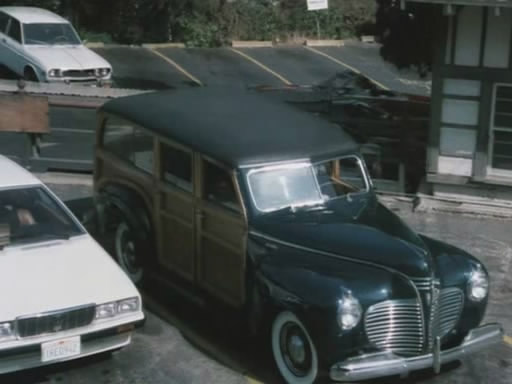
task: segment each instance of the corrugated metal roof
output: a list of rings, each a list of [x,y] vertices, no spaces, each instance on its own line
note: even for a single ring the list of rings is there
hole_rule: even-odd
[[[41,95],[76,96],[94,98],[104,98],[108,99],[121,97],[151,92],[153,91],[132,89],[112,88],[106,88],[78,85],[70,84],[48,83],[38,83],[26,82],[25,90],[26,94]],[[0,80],[0,92],[7,93],[13,93],[19,91],[18,85],[16,80]]]

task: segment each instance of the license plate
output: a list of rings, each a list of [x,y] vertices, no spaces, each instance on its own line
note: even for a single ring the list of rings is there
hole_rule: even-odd
[[[42,357],[41,355],[42,362],[47,362],[66,358],[79,355],[81,351],[81,345],[80,336],[75,336],[77,337],[72,337],[42,344],[41,347]]]

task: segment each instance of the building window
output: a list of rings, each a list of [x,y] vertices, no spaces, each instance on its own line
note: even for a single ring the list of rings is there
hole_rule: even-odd
[[[230,173],[224,169],[203,159],[203,198],[209,201],[220,205],[233,211],[237,212],[241,211],[234,184]]]
[[[495,89],[493,111],[491,124],[490,141],[490,164],[493,169],[512,172],[512,85],[496,85]]]
[[[161,144],[161,178],[166,182],[187,191],[192,192],[192,154],[172,147],[164,144]]]
[[[153,173],[154,150],[153,137],[140,128],[129,122],[119,118],[113,117],[109,117],[105,124],[103,139],[103,145],[104,149],[121,159],[129,162],[145,172]]]

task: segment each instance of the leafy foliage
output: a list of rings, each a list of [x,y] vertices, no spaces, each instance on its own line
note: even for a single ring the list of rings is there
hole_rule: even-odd
[[[220,46],[233,39],[254,40],[267,40],[274,39],[285,40],[304,37],[343,38],[356,35],[364,24],[373,23],[376,9],[375,0],[329,0],[329,10],[313,12],[307,11],[307,0],[111,0],[107,2],[100,0],[0,0],[0,5],[29,5],[47,8],[64,15],[80,30],[95,33],[107,33],[116,41],[124,43],[138,43],[143,41],[160,42],[172,40],[184,42],[191,46]]]

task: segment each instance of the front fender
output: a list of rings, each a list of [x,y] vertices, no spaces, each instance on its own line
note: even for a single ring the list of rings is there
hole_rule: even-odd
[[[307,328],[317,347],[320,358],[327,364],[342,360],[353,355],[362,350],[372,350],[364,331],[364,319],[351,331],[342,331],[337,322],[337,303],[345,292],[350,291],[359,301],[364,312],[373,304],[391,299],[405,299],[416,298],[416,291],[408,279],[399,274],[385,269],[300,250],[276,244],[264,244],[253,238],[249,243],[249,258],[254,265],[256,281],[269,309],[274,313],[284,310],[291,310],[300,318]]]

